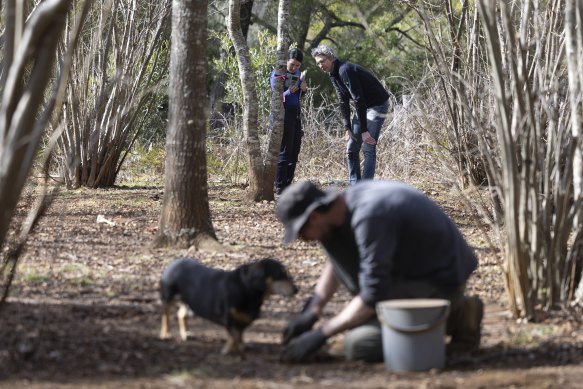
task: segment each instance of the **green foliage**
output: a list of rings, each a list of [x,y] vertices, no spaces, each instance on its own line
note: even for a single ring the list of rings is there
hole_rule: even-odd
[[[136,143],[127,158],[124,164],[124,168],[120,173],[118,180],[120,185],[137,186],[142,186],[163,185],[163,176],[165,164],[165,148],[163,144],[157,143],[152,143],[145,147],[142,143]]]
[[[327,44],[334,48],[339,58],[345,60],[359,64],[369,69],[381,80],[385,83],[390,91],[397,96],[401,95],[409,82],[421,79],[427,66],[427,59],[424,46],[425,42],[424,33],[421,23],[416,13],[404,5],[393,2],[380,3],[376,1],[358,1],[358,6],[361,12],[365,14],[374,8],[374,12],[367,16],[367,22],[370,32],[361,27],[355,26],[348,26],[332,28],[323,43]],[[357,23],[363,23],[358,17],[355,8],[344,3],[337,2],[328,5],[327,9],[342,20]],[[316,34],[324,25],[320,18],[314,18],[310,31],[310,35]],[[332,87],[320,84],[329,93],[333,93]],[[322,81],[319,76],[317,82]]]
[[[265,31],[261,31],[258,36],[258,41],[256,46],[249,48],[250,58],[256,84],[256,88],[259,106],[259,113],[260,123],[269,116],[271,100],[271,89],[269,79],[272,70],[276,61],[276,50],[277,44],[275,36],[271,35]],[[214,39],[219,42],[221,49],[228,53],[224,59],[216,58],[211,62],[211,67],[226,74],[226,78],[225,87],[227,95],[225,101],[233,104],[236,109],[236,115],[242,114],[242,104],[243,99],[241,82],[239,76],[239,70],[236,56],[232,49],[231,39],[226,32],[212,34]]]
[[[46,283],[50,281],[50,277],[47,275],[34,272],[32,272],[26,274],[22,276],[23,281],[33,284],[39,284]]]
[[[138,140],[144,144],[156,143],[163,144],[165,139],[168,110],[167,80],[169,73],[169,67],[171,42],[169,25],[163,32],[160,40],[157,46],[157,51],[156,56],[158,60],[151,59],[147,65],[148,73],[151,69],[152,78],[159,84],[151,93],[148,100],[140,110],[140,132]],[[149,86],[145,85],[146,89]]]
[[[394,95],[399,96],[409,89],[409,83],[422,79],[428,64],[428,58],[425,51],[425,34],[421,19],[406,2],[380,2],[376,0],[359,0],[356,5],[365,17],[371,32],[355,25],[333,27],[321,42],[332,46],[340,58],[357,63],[371,70],[388,88]],[[318,106],[326,105],[325,97],[333,97],[335,93],[327,75],[316,66],[307,46],[321,32],[327,17],[333,16],[335,21],[362,23],[355,7],[350,3],[334,1],[318,1],[309,19],[310,23],[305,42],[303,42],[303,32],[300,27],[304,2],[293,2],[288,24],[295,27],[290,28],[290,35],[295,39],[302,40],[305,54],[302,68],[307,71],[307,84],[316,90],[312,102]],[[260,113],[260,124],[264,124],[270,109],[270,90],[268,78],[275,62],[276,37],[274,33],[277,22],[277,2],[271,1],[272,6],[262,10],[254,9],[262,21],[252,25],[247,42],[250,48],[250,55],[256,79]],[[223,23],[218,23],[215,16],[213,23],[209,24],[210,34],[213,44],[209,45],[209,54],[212,59],[209,63],[210,82],[217,73],[222,70],[228,75],[227,87],[228,101],[235,103],[235,116],[243,112],[240,106],[242,100],[237,61],[232,49],[230,40]],[[447,22],[442,7],[436,7],[437,1],[423,3],[437,16]],[[220,58],[221,49],[229,52],[228,58]],[[267,28],[257,28],[262,25],[270,26]]]
[[[93,284],[94,282],[91,276],[83,276],[81,277],[80,277],[73,279],[73,282],[79,286],[83,287],[84,286],[89,286]]]
[[[166,92],[160,92],[153,95],[147,104],[142,107],[139,114],[141,119],[140,123],[141,127],[138,142],[144,145],[154,144],[163,145],[165,141],[168,113],[168,96]]]

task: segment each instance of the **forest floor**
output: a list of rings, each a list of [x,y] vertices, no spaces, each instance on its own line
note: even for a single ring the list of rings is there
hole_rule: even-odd
[[[160,308],[157,286],[159,277],[167,262],[183,251],[153,248],[151,244],[156,233],[163,193],[161,188],[119,188],[107,190],[81,190],[61,192],[31,237],[19,266],[7,305],[0,312],[0,388],[295,388],[583,388],[583,327],[580,314],[558,311],[528,323],[512,319],[508,313],[498,251],[488,246],[487,233],[445,188],[428,192],[458,224],[479,255],[481,265],[468,284],[469,292],[480,295],[486,305],[481,349],[471,354],[448,358],[444,370],[415,373],[396,373],[386,370],[383,364],[370,364],[345,361],[337,351],[341,346],[341,335],[330,341],[329,357],[305,364],[290,365],[279,362],[281,331],[290,315],[298,310],[311,291],[326,260],[317,245],[298,242],[285,246],[281,244],[282,228],[274,216],[274,202],[249,203],[245,200],[243,187],[211,185],[210,194],[213,224],[224,251],[194,250],[188,252],[210,266],[229,269],[248,261],[268,256],[278,258],[288,266],[301,292],[291,298],[273,296],[264,303],[262,317],[246,330],[247,358],[220,355],[220,350],[226,337],[225,329],[195,317],[189,322],[190,338],[185,343],[178,340],[175,319],[171,323],[174,337],[169,340],[159,340]],[[349,300],[346,292],[341,292],[327,308],[326,316],[338,310]]]

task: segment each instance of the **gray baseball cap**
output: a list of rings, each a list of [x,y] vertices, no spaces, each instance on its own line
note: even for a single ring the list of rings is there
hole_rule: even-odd
[[[309,181],[301,181],[288,186],[282,193],[277,202],[276,213],[278,218],[283,224],[285,228],[284,239],[284,243],[289,243],[295,240],[298,236],[301,229],[305,224],[312,211],[323,205],[327,205],[334,201],[340,193],[336,188],[332,188],[324,190],[319,189],[315,184]]]

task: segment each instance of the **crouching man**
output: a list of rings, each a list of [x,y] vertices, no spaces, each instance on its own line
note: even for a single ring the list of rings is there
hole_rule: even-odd
[[[285,228],[284,242],[288,243],[298,238],[307,241],[319,241],[329,258],[311,297],[303,310],[289,321],[283,335],[284,348],[281,359],[287,362],[304,362],[323,346],[329,338],[346,330],[344,349],[347,359],[379,362],[383,360],[381,327],[375,312],[376,303],[384,300],[402,298],[441,298],[450,300],[450,312],[445,331],[452,337],[447,349],[468,351],[479,348],[483,303],[477,296],[468,297],[464,295],[466,281],[477,266],[477,258],[452,220],[433,202],[421,192],[401,182],[365,180],[347,188],[343,193],[332,189],[322,191],[309,181],[298,182],[287,188],[278,200],[276,213]],[[342,283],[354,297],[340,312],[314,329],[326,305]]]

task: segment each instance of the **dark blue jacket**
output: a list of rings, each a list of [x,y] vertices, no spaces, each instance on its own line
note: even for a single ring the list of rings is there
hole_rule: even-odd
[[[366,114],[367,108],[378,106],[384,104],[388,99],[389,95],[377,78],[372,75],[368,70],[361,66],[353,63],[336,59],[334,62],[334,69],[329,75],[338,96],[342,118],[345,129],[351,131],[350,104],[351,99],[354,101],[360,125],[361,132],[368,132],[367,125]]]
[[[292,106],[299,107],[300,103],[301,89],[298,89],[295,93],[291,93],[289,89],[290,83],[291,80],[287,78],[291,73],[286,70],[286,76],[284,76],[284,91],[283,93],[284,107]],[[273,91],[275,84],[275,69],[270,76],[270,83]],[[297,86],[300,87],[302,82],[299,78],[301,74],[300,70],[298,68],[294,76],[298,77]]]

